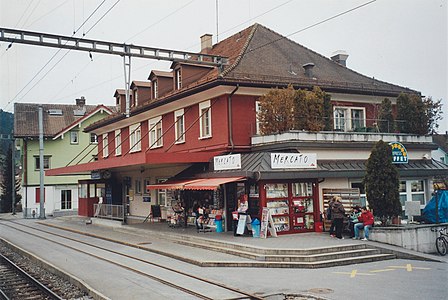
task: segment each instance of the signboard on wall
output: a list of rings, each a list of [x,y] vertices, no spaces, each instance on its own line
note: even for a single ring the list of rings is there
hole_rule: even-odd
[[[399,142],[392,142],[388,144],[391,146],[392,150],[392,163],[397,164],[408,163],[408,154],[406,148]]]
[[[283,169],[287,168],[296,169],[301,169],[305,168],[306,169],[317,168],[317,153],[271,153],[271,169]]]
[[[214,169],[215,171],[222,170],[241,169],[241,154],[232,154],[234,155],[230,155],[216,156],[214,158]]]

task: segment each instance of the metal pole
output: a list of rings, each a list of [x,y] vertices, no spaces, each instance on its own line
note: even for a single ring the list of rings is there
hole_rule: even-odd
[[[131,65],[131,57],[126,55],[123,56],[124,62],[124,68],[125,88],[126,108],[126,117],[129,117],[130,113],[130,85]]]
[[[39,123],[39,158],[40,180],[40,212],[39,219],[45,219],[45,214],[44,201],[45,203],[44,194],[44,158],[43,154],[44,150],[43,139],[43,109],[42,105],[39,105],[38,119]]]
[[[11,153],[12,159],[11,157],[12,165],[12,169],[11,176],[12,174],[11,186],[12,184],[11,189],[12,195],[11,193],[12,205],[12,215],[14,215],[16,214],[15,207],[15,195],[16,191],[15,172],[15,140],[13,136],[12,141],[12,149]]]

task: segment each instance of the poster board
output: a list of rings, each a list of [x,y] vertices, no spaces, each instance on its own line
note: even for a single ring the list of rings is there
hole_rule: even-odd
[[[248,230],[252,230],[251,222],[252,222],[250,215],[246,215],[240,214],[239,217],[236,234],[243,235],[246,227],[247,225]]]
[[[160,205],[151,205],[151,210],[152,218],[161,218],[161,209]]]
[[[265,207],[264,207],[262,211],[260,233],[260,238],[267,238],[267,231],[269,227],[269,229],[271,236],[276,237],[277,237],[277,232],[275,228],[272,216],[271,216],[269,208]]]

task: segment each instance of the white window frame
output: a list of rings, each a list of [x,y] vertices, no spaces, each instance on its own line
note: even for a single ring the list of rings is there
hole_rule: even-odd
[[[158,98],[158,82],[159,81],[155,80],[153,82],[153,87],[154,99]]]
[[[179,68],[175,70],[176,85],[176,89],[179,90],[182,88],[182,78],[181,69]]]
[[[94,133],[90,133],[90,143],[93,144],[98,144],[98,138],[96,134]]]
[[[108,133],[104,133],[102,136],[102,141],[103,141],[102,145],[103,151],[103,158],[105,158],[109,156],[109,152],[108,145],[109,144],[108,137]]]
[[[130,153],[138,152],[141,151],[141,125],[142,124],[139,123],[129,126],[129,139]]]
[[[156,193],[157,199],[157,204],[163,206],[168,206],[167,201],[167,190],[165,189],[157,189],[157,195]],[[156,179],[156,183],[159,184],[164,182],[168,179],[164,178],[158,178],[160,179]]]
[[[70,131],[70,144],[79,144],[79,131]]]
[[[138,106],[138,89],[134,89],[133,91],[134,97],[134,105],[135,107]]]
[[[256,119],[256,134],[261,134],[260,127],[261,123],[259,119],[259,113],[261,110],[261,106],[260,101],[255,101],[255,105]]]
[[[117,129],[116,131],[115,129],[115,156],[120,156],[122,153],[121,136],[121,129]]]
[[[363,117],[360,121],[361,126],[358,128],[366,127],[366,111],[365,107],[354,107],[338,106],[334,106],[333,109],[334,129],[336,130],[340,130],[345,132],[354,130],[359,127],[354,126],[352,115],[353,110],[354,111],[362,111]],[[338,116],[337,113],[339,112],[343,112],[343,117]]]
[[[158,148],[163,146],[163,139],[162,134],[163,130],[162,123],[162,116],[158,116],[160,117],[153,118],[149,120],[148,120],[149,138],[149,143],[150,149],[153,149]]]
[[[72,190],[61,190],[61,210],[71,210],[73,205],[72,196]]]
[[[404,181],[406,187],[405,191],[400,191],[400,200],[402,196],[406,196],[406,200],[404,201],[416,201],[412,198],[417,195],[422,195],[423,197],[423,203],[419,200],[421,210],[422,208],[423,210],[427,203],[427,195],[426,193],[428,189],[428,185],[427,180],[419,178],[420,179],[400,179],[400,186]],[[415,182],[421,182],[423,189],[422,191],[412,191],[412,187]],[[403,204],[402,206],[403,212],[405,208]]]
[[[43,157],[43,169],[45,170],[50,169],[51,163],[50,165],[50,160],[51,156],[45,155]],[[38,156],[34,156],[35,162],[35,169],[36,171],[40,170],[40,157]]]
[[[200,132],[199,139],[204,139],[212,137],[212,131],[211,124],[212,126],[211,113],[211,102],[212,101],[209,100],[199,103],[199,114],[200,118],[199,122],[200,128]],[[208,111],[204,113],[205,109],[206,110]]]
[[[181,109],[174,112],[174,119],[176,123],[175,126],[175,134],[176,144],[180,144],[185,142],[185,122],[184,109]]]

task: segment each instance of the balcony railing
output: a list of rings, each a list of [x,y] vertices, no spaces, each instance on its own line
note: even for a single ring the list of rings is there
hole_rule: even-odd
[[[107,219],[120,220],[124,220],[124,213],[123,206],[121,205],[117,205],[98,203],[99,204],[94,204],[94,217]]]

